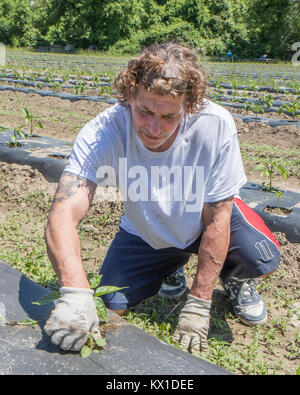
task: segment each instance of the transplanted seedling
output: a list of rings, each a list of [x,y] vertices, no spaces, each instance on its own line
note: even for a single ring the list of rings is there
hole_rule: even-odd
[[[28,109],[24,108],[22,110],[25,117],[25,123],[30,123],[30,135],[28,136],[32,137],[34,129],[36,126],[42,129],[43,129],[43,125],[41,121],[38,120],[38,117],[36,117],[31,113],[30,113]]]
[[[270,158],[263,161],[252,168],[252,171],[256,171],[261,170],[261,174],[262,176],[266,175],[269,179],[269,181],[267,185],[264,181],[262,184],[262,189],[265,191],[270,192],[274,192],[279,190],[279,189],[273,186],[273,181],[275,174],[276,171],[278,170],[281,174],[285,181],[286,181],[289,175],[288,173],[282,164],[279,164],[277,159],[272,159]]]
[[[279,203],[280,199],[282,196],[284,192],[285,191],[279,190],[274,192],[276,193],[275,194],[277,198],[277,209],[279,209]]]
[[[17,147],[23,145],[18,142],[19,137],[20,138],[25,138],[26,136],[24,131],[22,130],[23,126],[13,127],[13,133],[11,137],[11,141],[10,141],[6,143],[7,146],[12,148]],[[0,128],[0,132],[8,130],[10,130],[9,128],[1,127]]]
[[[96,289],[94,293],[94,300],[97,310],[98,316],[107,324],[107,314],[106,307],[101,297],[102,295],[107,294],[118,291],[127,287],[103,286],[99,286],[102,276],[91,273],[88,274],[88,279],[91,289]],[[90,332],[87,339],[86,344],[82,348],[80,352],[81,357],[85,358],[89,356],[92,352],[98,353],[100,349],[104,347],[106,343],[105,339],[102,338],[100,334],[96,335]],[[32,302],[33,304],[42,305],[47,304],[59,298],[60,294],[58,290],[52,290],[49,294],[41,298],[36,302]]]

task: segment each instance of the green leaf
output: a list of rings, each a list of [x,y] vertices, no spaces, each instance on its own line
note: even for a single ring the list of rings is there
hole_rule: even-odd
[[[20,128],[17,132],[18,135],[23,138],[26,137],[24,131],[23,132]]]
[[[94,301],[97,309],[98,315],[106,322],[107,322],[107,318],[106,307],[103,301],[100,297],[94,297]]]
[[[96,288],[100,283],[102,276],[103,275],[98,275],[91,273],[88,276],[88,278],[89,284],[92,289]]]
[[[92,351],[93,350],[89,347],[85,345],[84,345],[81,350],[80,352],[80,356],[83,358],[85,358],[89,357]]]
[[[264,164],[260,163],[258,164],[251,169],[251,171],[255,171],[262,170],[264,168]]]
[[[48,295],[41,297],[38,301],[34,302],[31,303],[33,304],[40,305],[44,305],[49,303],[53,301],[54,300],[58,299],[60,296],[60,295],[59,291],[55,290],[52,290]]]
[[[106,344],[105,338],[104,340],[102,337],[100,337],[96,339],[96,345],[100,347],[104,347]]]
[[[101,286],[96,289],[95,294],[94,296],[98,297],[99,296],[110,293],[115,292],[128,287],[124,287],[108,286]]]
[[[276,196],[279,198],[283,195],[284,191],[275,191]]]
[[[281,165],[277,165],[278,170],[280,171],[285,181],[286,180],[287,180],[289,176],[289,175],[285,168]]]
[[[26,117],[29,117],[30,115],[29,111],[25,108],[22,108],[22,111]]]
[[[10,128],[1,127],[0,128],[0,132],[6,131],[11,129],[8,129]]]
[[[39,322],[31,319],[24,319],[23,321],[19,321],[18,324],[21,325],[35,325]]]

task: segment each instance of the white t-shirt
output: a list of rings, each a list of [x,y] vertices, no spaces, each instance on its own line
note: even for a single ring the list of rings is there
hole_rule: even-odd
[[[99,183],[111,185],[114,179],[123,197],[125,213],[119,225],[127,231],[140,237],[155,249],[170,247],[185,248],[195,241],[201,233],[203,227],[201,215],[204,202],[219,201],[237,193],[247,180],[245,175],[238,142],[236,126],[230,113],[222,107],[208,100],[204,109],[196,114],[188,114],[182,119],[176,139],[170,148],[163,152],[152,152],[143,145],[134,129],[131,117],[130,107],[117,104],[107,109],[83,127],[75,141],[69,162],[65,170],[89,179],[98,185]]]

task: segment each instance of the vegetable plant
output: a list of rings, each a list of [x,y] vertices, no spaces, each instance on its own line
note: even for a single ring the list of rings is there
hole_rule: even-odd
[[[265,95],[261,96],[258,98],[258,102],[263,105],[264,105],[268,108],[270,108],[271,107],[274,100],[273,96],[269,94],[267,94]]]
[[[22,130],[23,126],[13,127],[13,134],[11,137],[11,141],[6,143],[7,146],[12,148],[17,147],[22,145],[18,142],[19,137],[20,138],[22,138],[26,137],[25,132]],[[11,130],[9,129],[4,127],[0,127],[0,132],[8,130]]]
[[[37,126],[43,129],[43,124],[38,119],[38,117],[35,117],[27,108],[23,108],[22,110],[25,117],[25,123],[30,123],[30,135],[28,136],[32,137],[34,128]]]
[[[269,192],[273,192],[278,191],[278,188],[277,188],[272,185],[273,181],[276,171],[279,171],[282,176],[286,182],[289,175],[287,171],[282,164],[278,163],[277,159],[269,158],[254,166],[251,171],[256,171],[261,170],[261,174],[262,176],[266,176],[270,179],[267,185],[264,181],[262,184],[262,189],[265,191]]]
[[[295,99],[288,104],[284,104],[283,106],[294,118],[296,114],[300,109],[300,105],[299,100]]]
[[[275,193],[275,194],[277,198],[277,210],[279,207],[279,203],[280,199],[282,196],[284,192],[285,191],[280,190],[276,190]]]
[[[75,87],[76,95],[80,95],[79,94],[83,95],[84,93],[85,88],[87,84],[86,81],[81,81],[77,83]]]
[[[94,300],[97,310],[98,316],[107,324],[107,314],[106,307],[101,297],[102,295],[107,294],[118,291],[127,287],[105,286],[98,286],[101,281],[102,275],[98,275],[91,273],[88,274],[88,279],[91,289],[95,289],[94,296]],[[103,339],[99,333],[96,339],[90,331],[86,343],[82,348],[80,352],[81,357],[85,358],[89,356],[92,352],[98,353],[100,348],[104,347],[106,343],[105,339]],[[42,305],[47,304],[59,298],[60,294],[58,290],[54,289],[47,295],[41,298],[36,302],[31,303],[38,305]]]

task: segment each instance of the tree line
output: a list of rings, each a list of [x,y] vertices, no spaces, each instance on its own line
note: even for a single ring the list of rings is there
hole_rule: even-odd
[[[229,49],[238,59],[256,57],[266,53],[271,57],[282,59],[290,59],[292,54],[292,43],[300,41],[300,0],[295,0],[0,0],[0,42],[9,45],[35,48],[57,44],[65,45],[72,44],[77,48],[88,48],[92,46],[100,50],[122,53],[138,53],[144,46],[169,40],[175,40],[196,48],[203,48],[206,55],[216,58],[223,57]]]

